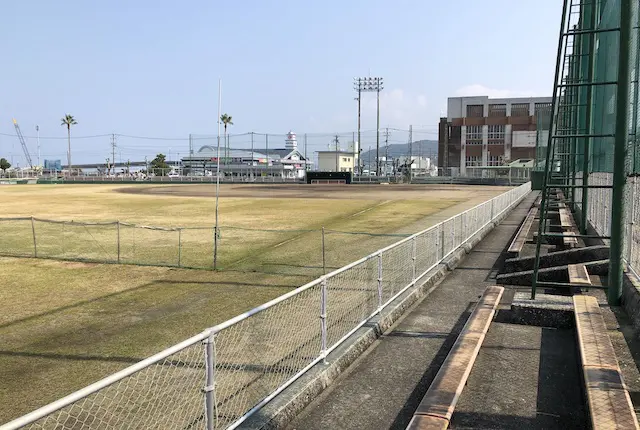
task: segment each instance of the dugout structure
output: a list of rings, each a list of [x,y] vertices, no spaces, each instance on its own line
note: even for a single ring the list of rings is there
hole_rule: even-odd
[[[308,184],[350,184],[352,180],[352,172],[327,172],[315,171],[313,172],[307,172],[306,179]]]

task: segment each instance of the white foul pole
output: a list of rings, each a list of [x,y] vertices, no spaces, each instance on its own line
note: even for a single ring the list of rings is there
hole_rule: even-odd
[[[220,129],[221,107],[221,78],[219,78],[219,87],[218,102],[217,133],[217,146],[216,167],[216,187],[215,210],[214,244],[214,270],[218,269],[217,268],[217,246],[219,231],[218,232],[219,200],[220,172]]]

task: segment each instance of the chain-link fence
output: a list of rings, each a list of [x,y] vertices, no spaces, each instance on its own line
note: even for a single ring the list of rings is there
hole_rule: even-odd
[[[250,311],[217,326],[124,370],[3,426],[2,430],[15,429],[26,426],[32,429],[121,428],[204,428],[211,429],[234,428],[317,363],[355,331],[482,229],[519,203],[531,190],[527,183],[416,234],[412,235],[313,281]]]
[[[145,226],[122,222],[86,222],[51,220],[32,217],[22,218],[0,218],[0,235],[3,239],[2,255],[9,256],[45,258],[78,261],[195,268],[213,268],[213,239],[214,227],[178,227],[172,228]]]
[[[625,234],[625,247],[623,255],[627,262],[629,269],[634,272],[637,277],[640,278],[640,176],[636,176],[629,179],[627,183],[625,201],[627,202],[626,209],[626,220],[627,228]]]
[[[76,261],[207,269],[214,269],[214,243],[217,239],[217,269],[233,268],[239,270],[260,268],[283,274],[295,274],[311,276],[319,276],[373,250],[387,245],[407,234],[356,232],[319,229],[263,229],[229,226],[220,227],[214,239],[215,227],[169,227],[147,226],[116,221],[99,223],[72,221],[49,220],[32,217],[0,218],[0,235],[3,239],[3,247],[0,254],[6,256],[45,258]],[[356,235],[361,239],[358,243],[345,241],[345,237]]]

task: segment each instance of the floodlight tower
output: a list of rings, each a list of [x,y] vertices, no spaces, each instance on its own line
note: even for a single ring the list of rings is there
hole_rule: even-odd
[[[377,92],[377,115],[376,138],[376,176],[380,176],[380,156],[379,152],[380,146],[380,92],[383,88],[383,77],[366,77],[364,78],[354,78],[354,87],[358,93],[358,144],[361,145],[360,138],[360,98],[362,92]]]

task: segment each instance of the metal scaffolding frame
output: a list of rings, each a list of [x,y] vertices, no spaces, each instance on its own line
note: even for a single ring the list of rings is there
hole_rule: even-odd
[[[628,0],[564,0],[558,45],[549,130],[546,145],[538,139],[537,166],[543,172],[541,206],[531,298],[535,298],[536,288],[546,284],[539,281],[541,245],[549,238],[558,235],[549,229],[549,200],[552,192],[560,190],[581,229],[571,236],[583,239],[599,239],[610,242],[610,255],[607,287],[609,304],[616,304],[620,302],[625,264],[623,249],[633,245],[625,227],[625,196],[627,180],[640,171],[638,164],[639,145],[634,136],[638,119],[638,64],[639,2]],[[569,282],[558,287],[574,287]],[[635,196],[628,203],[633,208]],[[589,225],[596,233],[590,232]]]

